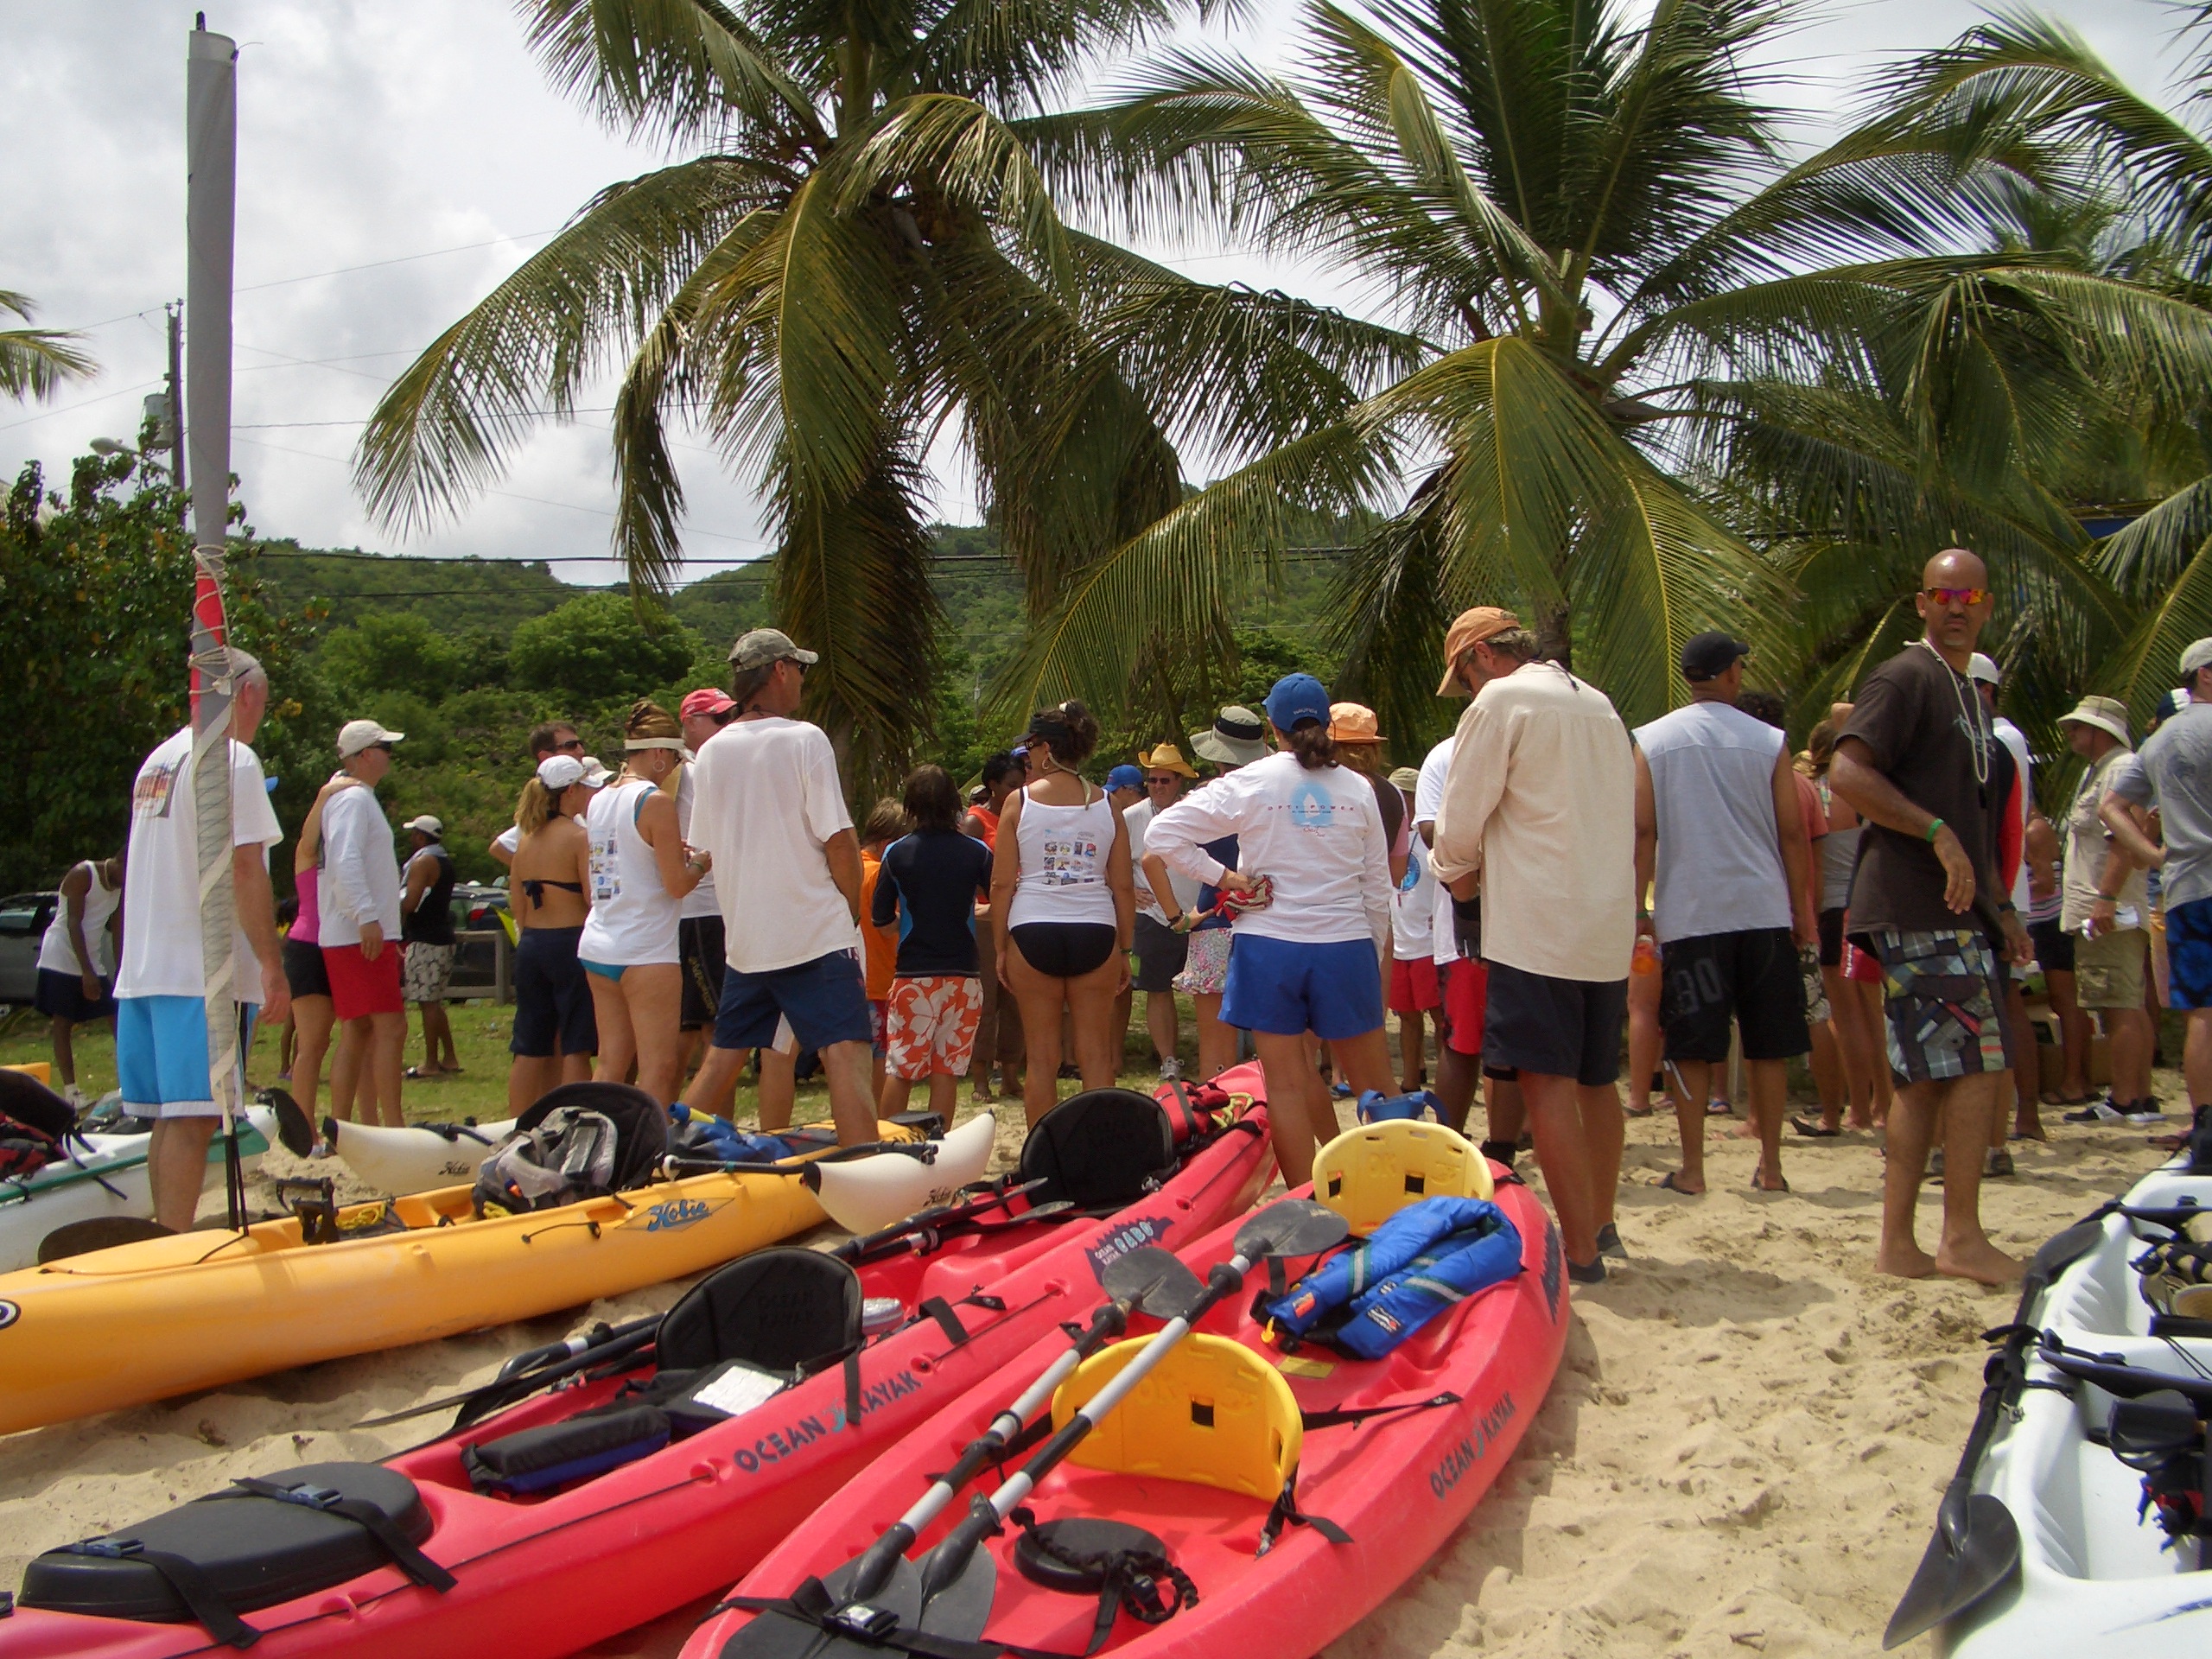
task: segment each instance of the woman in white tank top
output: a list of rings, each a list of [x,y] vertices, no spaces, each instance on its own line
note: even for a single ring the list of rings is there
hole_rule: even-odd
[[[588,810],[589,909],[577,948],[592,994],[599,1040],[597,1077],[624,1081],[635,1061],[638,1086],[665,1105],[676,1098],[682,1081],[678,932],[682,898],[696,886],[710,862],[705,854],[691,854],[678,831],[675,792],[686,755],[676,719],[650,702],[640,701],[626,722],[626,768],[621,779],[596,794]]]
[[[1023,1096],[1027,1117],[1033,1125],[1056,1103],[1062,1009],[1071,1015],[1083,1089],[1111,1087],[1116,1077],[1119,1035],[1113,1022],[1118,998],[1129,983],[1128,957],[1134,926],[1135,895],[1126,828],[1102,791],[1076,771],[1096,747],[1099,727],[1083,704],[1072,701],[1033,716],[1026,742],[1030,783],[1008,798],[998,825],[991,899],[1000,976],[1019,1002],[1028,1053]]]

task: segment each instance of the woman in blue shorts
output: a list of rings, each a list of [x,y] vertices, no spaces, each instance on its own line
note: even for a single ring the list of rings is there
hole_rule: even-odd
[[[1270,1119],[1278,1162],[1289,1185],[1310,1179],[1314,1150],[1338,1133],[1332,1098],[1306,1050],[1306,1033],[1330,1043],[1337,1064],[1355,1091],[1392,1089],[1377,951],[1388,937],[1391,891],[1387,838],[1373,788],[1363,773],[1338,764],[1327,692],[1312,676],[1294,673],[1274,684],[1264,709],[1280,752],[1217,780],[1156,816],[1147,832],[1147,851],[1184,875],[1231,893],[1251,892],[1261,876],[1272,885],[1271,902],[1236,916],[1221,1012],[1224,1025],[1252,1031],[1268,1084]],[[1227,870],[1204,845],[1230,833],[1237,836],[1239,870]]]

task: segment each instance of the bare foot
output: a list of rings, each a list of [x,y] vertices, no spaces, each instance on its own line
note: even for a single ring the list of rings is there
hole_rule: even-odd
[[[1947,1275],[1967,1279],[1987,1285],[2000,1285],[2020,1279],[2023,1270],[2022,1263],[1983,1239],[1955,1249],[1947,1244],[1940,1245],[1936,1260],[1936,1271]]]
[[[2048,1142],[2049,1136],[2040,1122],[2016,1122],[2012,1130],[2013,1135],[2017,1138]]]
[[[1871,1131],[1879,1126],[1870,1117],[1863,1118],[1854,1114],[1847,1120],[1846,1127],[1857,1131]]]
[[[1736,1127],[1732,1131],[1732,1138],[1757,1141],[1760,1138],[1759,1131],[1756,1124],[1747,1120]]]
[[[1878,1272],[1901,1278],[1916,1279],[1929,1277],[1938,1271],[1939,1264],[1936,1258],[1919,1249],[1916,1244],[1909,1243],[1903,1247],[1894,1248],[1885,1244],[1878,1249],[1876,1265]]]

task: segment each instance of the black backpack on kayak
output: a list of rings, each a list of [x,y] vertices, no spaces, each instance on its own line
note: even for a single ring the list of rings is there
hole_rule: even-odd
[[[651,1096],[630,1085],[610,1082],[582,1082],[562,1085],[544,1095],[518,1119],[513,1131],[482,1161],[473,1196],[476,1215],[519,1214],[554,1208],[638,1188],[653,1179],[668,1148],[669,1115]]]

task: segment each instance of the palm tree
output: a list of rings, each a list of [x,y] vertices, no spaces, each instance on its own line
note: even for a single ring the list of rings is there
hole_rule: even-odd
[[[2035,148],[2060,161],[2056,180],[2076,200],[2105,205],[2101,259],[2178,306],[2212,308],[2212,135],[2128,87],[2070,29],[2034,16],[1993,19],[1919,64],[1899,84],[1899,108],[1908,118],[1974,126],[1984,143]],[[2132,386],[2121,400],[2129,417],[2105,431],[2104,454],[2118,461],[2091,484],[2087,500],[2099,504],[2156,502],[2094,550],[2091,566],[2132,608],[2126,636],[2112,641],[2082,681],[2124,698],[2139,721],[2172,680],[2179,650],[2212,631],[2212,400],[2202,372],[2174,385]],[[2183,78],[2197,101],[2212,91],[2212,3],[2181,6],[2182,38],[2196,37]]]
[[[1721,626],[1753,640],[1763,672],[1784,678],[1796,668],[1789,561],[1747,542],[1726,462],[1772,424],[1775,392],[1876,385],[1919,328],[1923,362],[1963,383],[1975,352],[1958,308],[2028,307],[2042,327],[2171,385],[2212,354],[2193,312],[2133,285],[2018,256],[1955,253],[1986,244],[1988,216],[2044,159],[1965,142],[1956,122],[1872,119],[1803,162],[1783,157],[1782,115],[1746,67],[1790,18],[1784,6],[1661,0],[1646,24],[1603,0],[1373,0],[1365,16],[1315,0],[1303,75],[1289,83],[1217,54],[1182,53],[1154,67],[1113,107],[1023,129],[1060,201],[1155,226],[1204,208],[1223,232],[1268,251],[1321,262],[1368,289],[1424,361],[1332,424],[1222,479],[1083,574],[1023,664],[1032,681],[1102,683],[1133,652],[1136,627],[1203,613],[1194,601],[1295,531],[1294,507],[1346,507],[1414,467],[1404,505],[1348,558],[1338,598],[1349,683],[1363,683],[1395,731],[1433,728],[1441,621],[1462,604],[1501,599],[1526,608],[1549,645],[1643,719],[1681,694],[1675,653],[1688,634]],[[1911,495],[1942,432],[1912,429],[1887,464]],[[1924,503],[1906,529],[1922,556],[1948,541]]]
[[[640,592],[665,585],[680,563],[683,497],[664,429],[677,416],[710,434],[730,466],[757,481],[779,533],[774,598],[782,625],[823,653],[808,706],[846,752],[855,787],[869,787],[900,765],[931,719],[938,608],[931,588],[924,459],[941,434],[956,437],[1035,610],[1051,607],[1066,579],[1173,506],[1182,490],[1178,456],[1148,393],[1193,401],[1207,394],[1164,348],[1145,361],[1142,327],[1103,345],[1094,325],[1113,295],[1144,279],[1111,245],[1063,226],[1020,132],[1099,54],[1130,49],[1175,15],[1177,0],[525,0],[532,43],[555,81],[613,122],[661,135],[695,154],[599,193],[553,240],[443,334],[393,384],[368,425],[356,461],[359,487],[387,522],[411,525],[452,509],[498,474],[534,420],[569,411],[592,376],[620,367],[613,417],[614,545]],[[1243,330],[1249,357],[1265,360],[1268,340],[1295,357],[1325,414],[1355,400],[1298,341],[1307,306],[1246,295],[1190,327]],[[1295,432],[1256,412],[1246,435],[1271,445]],[[1217,398],[1197,424],[1239,417]]]
[[[92,359],[71,344],[79,338],[75,334],[27,327],[0,329],[0,391],[18,398],[46,399],[64,380],[87,378],[97,372]],[[25,295],[0,289],[0,314],[12,314],[28,325],[34,317],[35,306]]]

